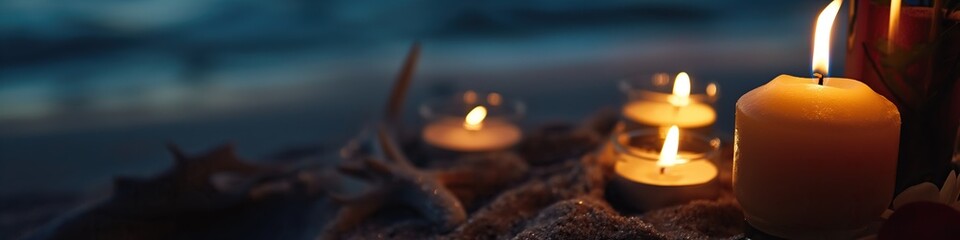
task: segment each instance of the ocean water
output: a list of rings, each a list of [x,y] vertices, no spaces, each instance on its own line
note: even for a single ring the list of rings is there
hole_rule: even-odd
[[[411,42],[419,40],[424,46],[407,106],[407,117],[416,118],[416,105],[426,99],[467,89],[501,92],[505,97],[523,100],[529,108],[524,126],[554,121],[577,121],[602,108],[617,108],[626,99],[616,86],[625,77],[661,72],[688,71],[695,80],[714,81],[720,85],[717,134],[732,136],[734,104],[739,96],[781,74],[807,75],[810,71],[810,41],[815,17],[827,1],[765,2],[735,1],[593,1],[589,3],[559,3],[555,1],[484,1],[480,3],[451,3],[447,1],[419,1],[415,3],[368,1],[261,1],[179,0],[52,2],[14,0],[0,2],[0,196],[30,193],[84,192],[105,187],[114,176],[150,176],[171,164],[163,145],[173,141],[194,154],[226,142],[235,143],[241,156],[257,160],[290,146],[317,145],[332,151],[379,116],[392,80]],[[833,72],[842,72],[846,18],[842,13],[834,30]]]

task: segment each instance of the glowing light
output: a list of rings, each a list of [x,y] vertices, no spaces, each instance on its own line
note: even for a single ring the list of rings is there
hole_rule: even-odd
[[[657,73],[652,76],[651,81],[654,86],[662,86],[666,85],[669,81],[669,74],[667,73]]]
[[[660,153],[657,165],[664,168],[681,164],[687,161],[678,157],[679,143],[679,130],[677,126],[673,125],[669,130]]]
[[[718,93],[718,87],[716,83],[709,83],[706,88],[706,92],[707,96],[711,97],[715,97]]]
[[[472,104],[476,103],[477,99],[477,94],[475,91],[469,90],[470,91],[466,91],[463,95],[463,101],[467,104]]]
[[[487,115],[487,111],[485,107],[481,106],[478,106],[473,109],[466,115],[465,120],[463,126],[465,129],[474,131],[482,129],[483,125],[483,121]]]
[[[487,95],[487,102],[492,106],[499,106],[502,102],[502,96],[498,93],[494,92]]]
[[[900,12],[901,4],[901,0],[891,0],[890,7],[888,27],[888,51],[892,51],[894,46],[893,42],[896,36],[897,31],[899,23]]]
[[[672,104],[675,106],[685,106],[689,105],[690,85],[691,85],[689,75],[684,72],[680,72],[675,79],[673,89],[673,93],[668,100]]]
[[[842,0],[834,0],[821,12],[817,20],[815,29],[813,49],[812,68],[813,72],[827,76],[829,72],[830,37],[831,36],[832,26],[842,4]]]

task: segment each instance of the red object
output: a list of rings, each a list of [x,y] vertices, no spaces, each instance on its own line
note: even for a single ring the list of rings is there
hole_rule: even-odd
[[[944,204],[929,202],[917,202],[902,206],[884,223],[879,232],[878,236],[878,240],[913,239],[938,240],[938,239],[949,240],[955,240],[960,239],[960,212]]]
[[[893,55],[887,53],[887,36],[890,6],[869,0],[851,0],[851,15],[844,77],[860,80],[896,104],[901,114],[901,126],[896,193],[924,181],[941,182],[950,169],[960,117],[960,66],[960,29],[945,30],[960,22],[960,12],[945,14],[943,10],[934,22],[934,10],[930,7],[904,5],[901,9],[898,31],[892,41],[895,48]]]

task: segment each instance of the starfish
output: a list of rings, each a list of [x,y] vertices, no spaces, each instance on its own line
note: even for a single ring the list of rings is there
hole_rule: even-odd
[[[458,226],[466,220],[466,213],[458,198],[443,184],[433,172],[421,170],[415,167],[398,151],[396,143],[381,128],[381,140],[382,146],[386,152],[394,152],[380,155],[393,155],[389,158],[381,156],[366,156],[348,160],[339,165],[338,170],[344,175],[366,180],[371,183],[373,187],[359,194],[349,195],[332,191],[328,192],[329,196],[341,205],[339,212],[328,225],[319,239],[331,239],[336,238],[382,208],[393,205],[399,205],[411,207],[436,226],[441,231],[448,231]]]
[[[419,43],[415,42],[412,46],[396,79],[387,102],[384,116],[377,128],[376,136],[373,141],[354,141],[341,152],[351,156],[340,156],[347,160],[340,165],[338,170],[342,174],[368,180],[374,186],[360,194],[348,195],[332,191],[331,183],[337,184],[340,178],[334,177],[332,182],[321,177],[315,178],[314,182],[328,193],[330,197],[341,204],[341,208],[332,221],[328,223],[319,239],[329,239],[336,238],[382,208],[388,205],[398,205],[409,206],[435,225],[441,231],[446,232],[458,226],[466,220],[466,211],[457,197],[432,173],[417,168],[409,161],[400,148],[394,135],[399,130],[403,103],[418,61],[420,48]],[[372,148],[378,150],[374,154],[360,153]],[[359,142],[364,142],[369,144],[355,144]]]

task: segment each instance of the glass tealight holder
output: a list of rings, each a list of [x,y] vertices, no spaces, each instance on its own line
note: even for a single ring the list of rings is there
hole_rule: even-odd
[[[513,148],[521,139],[523,134],[519,122],[524,116],[526,108],[523,102],[504,98],[500,93],[492,92],[465,91],[448,98],[443,98],[425,102],[420,105],[419,112],[424,121],[420,136],[429,150],[440,150],[455,153],[468,153],[498,151]]]
[[[716,199],[720,192],[720,139],[709,137],[690,131],[680,130],[677,145],[676,159],[668,156],[666,160],[674,160],[671,165],[661,161],[661,152],[668,137],[661,131],[650,129],[643,129],[614,134],[611,139],[615,154],[614,177],[611,183],[617,202],[632,210],[645,211],[686,203],[699,199]]]
[[[698,132],[706,135],[710,135],[717,116],[714,105],[719,95],[719,86],[716,82],[702,81],[695,75],[689,73],[689,97],[684,97],[680,94],[675,94],[675,84],[679,73],[672,73],[660,72],[651,74],[642,74],[622,80],[619,86],[620,90],[626,95],[627,100],[621,109],[622,123],[620,127],[622,131],[629,131],[639,129],[661,129],[668,128],[672,125],[677,125],[682,129]],[[683,87],[676,89],[682,91]]]

